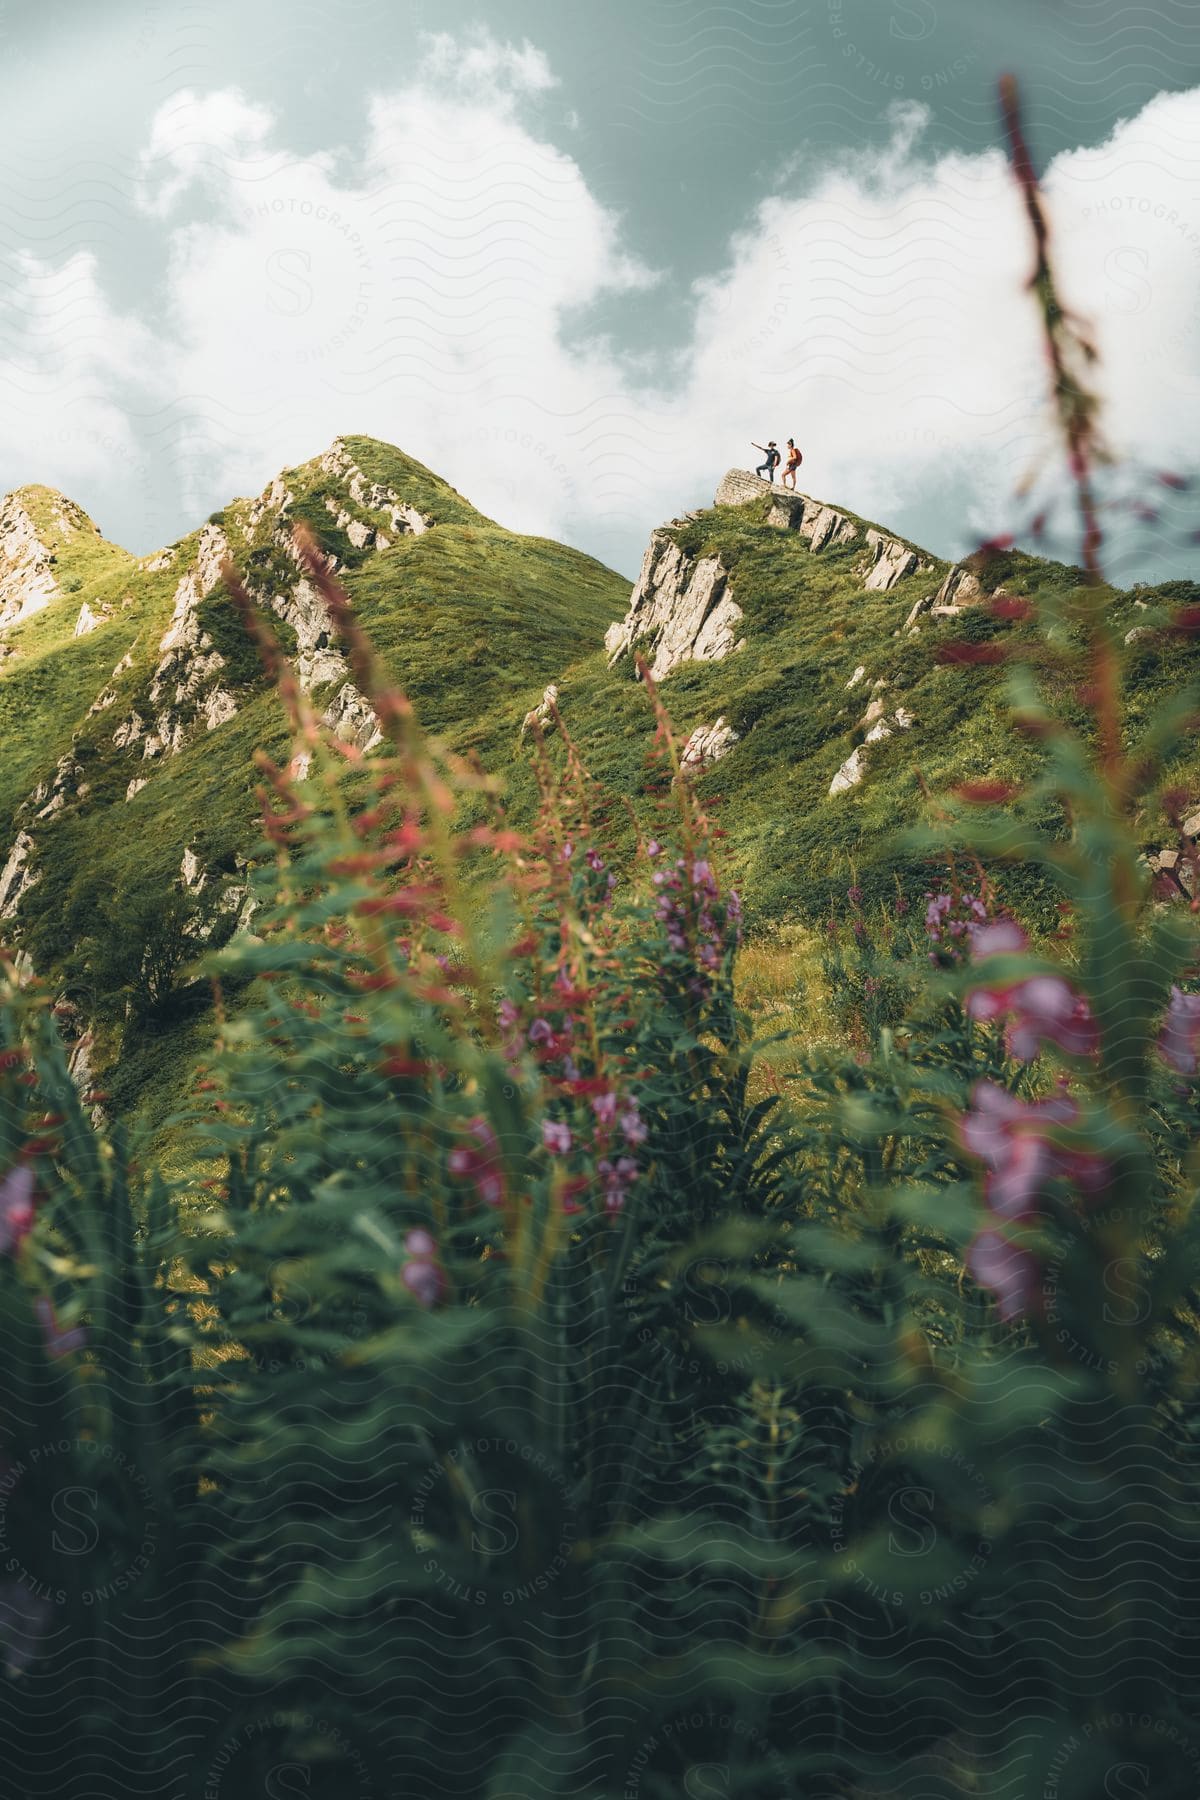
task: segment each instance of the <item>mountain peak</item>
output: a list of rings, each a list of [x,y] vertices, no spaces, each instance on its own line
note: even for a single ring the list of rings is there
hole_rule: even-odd
[[[83,508],[57,489],[32,483],[7,493],[0,502],[0,628],[12,625],[44,609],[63,592],[76,592],[83,584],[80,577],[92,572],[97,550],[106,558],[126,555],[105,541],[98,525]]]

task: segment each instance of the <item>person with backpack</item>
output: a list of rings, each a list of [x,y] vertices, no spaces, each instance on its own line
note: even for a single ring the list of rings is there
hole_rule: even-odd
[[[757,443],[752,443],[752,447],[764,452],[766,459],[764,463],[756,468],[755,472],[760,478],[764,476],[773,484],[774,478],[774,471],[781,461],[781,457],[774,440],[769,440],[767,447]]]
[[[793,438],[788,439],[788,455],[786,467],[782,479],[783,485],[791,487],[792,491],[796,491],[796,473],[803,460],[802,453],[796,446]]]

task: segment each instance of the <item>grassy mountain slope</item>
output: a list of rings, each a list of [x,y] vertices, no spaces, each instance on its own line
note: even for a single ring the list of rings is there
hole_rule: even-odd
[[[936,797],[963,779],[1021,781],[1037,768],[1037,747],[1011,730],[1004,669],[988,664],[945,664],[938,657],[951,641],[1015,648],[1034,634],[1031,624],[994,617],[988,605],[969,605],[954,619],[920,615],[914,630],[905,627],[914,604],[935,592],[952,566],[923,553],[933,568],[907,576],[889,592],[868,592],[862,584],[862,541],[811,553],[799,533],[766,527],[761,503],[710,508],[670,532],[691,557],[719,556],[730,577],[730,593],[744,612],[744,648],[720,661],[683,663],[659,684],[681,737],[722,717],[740,738],[700,779],[700,790],[726,833],[725,856],[745,892],[752,924],[815,919],[853,880],[881,898],[900,880],[910,891],[929,881],[927,865],[896,848],[895,833],[927,812],[924,790]],[[591,769],[624,793],[646,793],[647,707],[628,654],[611,669],[598,652],[566,673],[559,703]],[[1081,571],[1013,551],[989,559],[985,585],[1034,602],[1067,598],[1079,588]],[[1186,640],[1152,633],[1132,647],[1129,671],[1135,719],[1178,679],[1195,650]],[[862,784],[834,796],[828,791],[837,771],[867,735],[866,708],[878,696],[891,717],[900,706],[915,722],[868,747]],[[1160,590],[1106,596],[1122,634],[1144,624]],[[1045,893],[1034,870],[1013,874],[1014,899],[1034,910]],[[1083,719],[1083,711],[1064,677],[1047,670],[1045,690]],[[1176,774],[1200,800],[1200,757],[1181,759]],[[1147,842],[1161,841],[1161,820],[1146,820]],[[1191,598],[1187,584],[1178,584],[1166,598]]]
[[[28,846],[14,901],[0,912],[0,932],[72,995],[96,1039],[92,1061],[121,1111],[158,1125],[204,1042],[206,993],[173,986],[181,934],[235,928],[245,855],[257,836],[252,751],[286,752],[283,717],[218,575],[222,555],[231,556],[298,667],[317,708],[336,720],[355,690],[289,549],[291,525],[303,520],[332,559],[391,675],[411,697],[425,726],[508,778],[512,814],[528,818],[535,794],[529,756],[516,754],[520,722],[553,680],[565,720],[593,773],[648,814],[662,777],[647,766],[654,718],[628,652],[611,669],[601,642],[629,605],[628,582],[575,550],[503,530],[428,470],[387,445],[351,436],[307,464],[284,471],[257,500],[236,500],[159,556],[137,560],[87,530],[59,531],[65,502],[49,490],[22,490],[21,500],[53,554],[60,594],[41,611],[0,633],[0,866],[14,841]],[[717,557],[740,612],[742,648],[716,662],[683,661],[660,685],[682,737],[722,718],[738,738],[699,783],[725,834],[726,863],[743,889],[752,926],[813,920],[855,879],[869,894],[921,890],[930,871],[895,846],[895,826],[917,820],[931,795],[966,777],[1019,779],[1034,766],[1036,748],[1009,731],[1001,669],[988,665],[945,666],[938,656],[949,639],[1006,644],[1030,629],[973,604],[952,620],[908,615],[943,582],[950,566],[922,551],[926,566],[883,593],[865,588],[862,519],[855,540],[813,553],[801,533],[767,525],[765,501],[710,507],[669,530],[688,566]],[[985,585],[1032,599],[1069,596],[1080,572],[1013,552],[990,562]],[[1148,706],[1193,652],[1182,640],[1149,634],[1132,649],[1135,704]],[[861,783],[831,796],[831,780],[868,733],[868,703],[893,720],[901,708],[910,724],[867,746]],[[1109,598],[1123,630],[1148,620],[1149,592]],[[1013,897],[1031,912],[1044,896],[1033,871],[1017,872]],[[349,706],[347,732],[363,742],[373,720]],[[100,624],[74,636],[83,600]],[[1200,762],[1179,774],[1200,797]]]

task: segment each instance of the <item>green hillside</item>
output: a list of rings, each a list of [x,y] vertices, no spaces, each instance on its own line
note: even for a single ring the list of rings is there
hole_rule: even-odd
[[[295,663],[315,707],[344,735],[367,744],[374,717],[352,685],[321,605],[291,553],[291,526],[304,522],[332,560],[389,672],[412,700],[425,727],[506,777],[513,817],[529,818],[535,793],[529,755],[517,752],[521,722],[553,681],[565,721],[594,774],[647,815],[663,779],[648,763],[654,723],[629,642],[612,658],[599,646],[630,606],[628,582],[576,550],[503,530],[423,466],[377,441],[353,436],[274,480],[257,500],[238,499],[159,555],[138,560],[103,540],[89,519],[49,489],[22,489],[3,506],[46,549],[27,551],[59,590],[38,612],[0,629],[0,931],[76,1004],[76,1026],[92,1029],[91,1068],[125,1113],[155,1127],[170,1109],[202,1037],[208,992],[182,975],[193,954],[247,922],[244,862],[257,837],[253,750],[287,753],[283,716],[218,574],[229,555]],[[751,928],[816,919],[853,879],[873,894],[922,889],[930,872],[895,848],[894,825],[920,817],[925,798],[966,777],[1020,778],[1035,753],[1009,730],[1001,671],[992,662],[946,664],[949,641],[1001,647],[1030,628],[983,603],[989,593],[1066,603],[1080,572],[1013,552],[976,569],[976,597],[957,614],[935,617],[930,606],[951,568],[926,551],[887,540],[918,567],[880,592],[869,588],[869,524],[843,513],[838,537],[812,550],[813,501],[782,508],[750,482],[743,503],[717,505],[655,534],[681,589],[708,572],[737,622],[719,657],[679,661],[659,684],[682,738],[719,722],[732,734],[718,763],[695,777],[725,835],[726,864],[743,889]],[[1150,631],[1133,647],[1135,694],[1152,695],[1191,651]],[[1129,630],[1153,618],[1149,593],[1110,596],[1118,621]],[[1038,878],[1021,870],[1012,879],[1025,910],[1037,912]],[[857,783],[831,795],[831,782],[863,745]],[[1180,771],[1200,796],[1200,768]]]

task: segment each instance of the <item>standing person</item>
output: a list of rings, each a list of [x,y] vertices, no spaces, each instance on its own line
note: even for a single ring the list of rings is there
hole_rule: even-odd
[[[803,459],[801,451],[797,448],[793,439],[789,438],[788,443],[786,467],[781,481],[785,487],[790,485],[792,491],[796,491],[796,472],[800,466]]]
[[[781,459],[775,440],[769,440],[767,447],[757,443],[752,443],[752,447],[764,452],[766,458],[765,462],[757,467],[755,472],[758,476],[763,477],[765,471],[766,478],[773,483],[774,479],[774,472]]]

